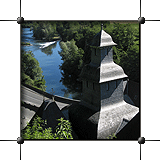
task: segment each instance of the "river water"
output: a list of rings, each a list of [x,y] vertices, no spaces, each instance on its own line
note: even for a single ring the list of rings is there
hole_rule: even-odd
[[[39,48],[43,45],[47,44],[48,42],[37,40],[33,37],[33,33],[32,29],[30,32],[30,28],[22,28],[22,32],[21,39],[22,42],[28,42],[32,44],[31,46],[20,46],[22,47],[21,49],[25,51],[29,51],[29,50],[33,52],[34,56],[38,61],[40,66],[42,69],[45,81],[46,81],[46,92],[48,93],[52,93],[52,91],[54,92],[53,94],[67,98],[80,99],[81,93],[82,92],[77,91],[76,87],[68,87],[66,86],[71,86],[73,82],[67,81],[67,85],[60,81],[63,77],[61,73],[62,72],[59,68],[59,65],[64,62],[61,60],[61,56],[59,54],[60,51],[62,50],[59,43],[61,42],[59,41],[55,41],[57,42],[45,48]]]

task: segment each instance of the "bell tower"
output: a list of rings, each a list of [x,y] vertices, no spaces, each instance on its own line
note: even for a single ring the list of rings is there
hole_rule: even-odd
[[[113,42],[112,37],[103,30],[103,26],[102,24],[101,31],[93,37],[93,42],[91,45],[92,52],[91,53],[91,62],[84,67],[80,75],[83,85],[82,93],[83,91],[82,103],[88,107],[89,107],[94,110],[98,110],[103,107],[103,108],[115,103],[117,103],[123,101],[123,79],[127,77],[122,68],[118,65],[113,62],[113,51],[112,47],[116,45],[118,45],[117,44]]]
[[[82,98],[80,103],[76,105],[71,106],[69,110],[69,114],[70,120],[77,133],[81,137],[85,139],[105,139],[110,135],[116,134],[125,126],[121,124],[127,124],[139,111],[138,108],[132,105],[127,103],[124,101],[123,84],[124,79],[128,77],[127,76],[119,65],[115,64],[113,60],[113,46],[118,44],[114,43],[111,36],[103,30],[103,26],[101,26],[101,31],[94,36],[93,42],[90,47],[92,51],[91,54],[91,62],[83,67],[82,72],[81,70],[80,78],[82,82]]]

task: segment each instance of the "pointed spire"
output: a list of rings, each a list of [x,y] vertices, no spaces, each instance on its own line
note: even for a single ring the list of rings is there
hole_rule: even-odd
[[[118,44],[114,43],[111,36],[103,30],[103,24],[101,24],[101,31],[95,35],[92,41],[92,42],[91,46],[98,47],[113,46]]]
[[[103,24],[101,24],[101,30],[103,30]]]

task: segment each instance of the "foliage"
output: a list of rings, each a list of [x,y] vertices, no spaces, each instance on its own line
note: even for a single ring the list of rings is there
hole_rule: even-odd
[[[47,125],[47,121],[45,120],[41,120],[43,119],[37,116],[36,116],[31,124],[28,123],[25,129],[23,130],[22,131],[22,137],[25,139],[73,139],[72,134],[71,125],[69,121],[62,118],[58,119],[60,122],[56,128],[56,133],[53,134],[52,131],[52,127],[46,128]]]
[[[45,84],[44,76],[42,75],[42,71],[40,67],[39,68],[39,63],[34,57],[33,53],[30,51],[26,52],[22,51],[21,56],[21,82],[27,84],[31,85],[35,87],[43,90],[44,92],[46,87]]]
[[[114,132],[113,135],[110,135],[106,138],[109,139],[117,138]]]
[[[73,38],[75,42],[75,45],[79,48],[83,49],[84,53],[82,58],[81,56],[81,62],[83,62],[83,64],[89,63],[91,59],[90,54],[91,56],[91,50],[89,46],[91,43],[94,36],[99,32],[101,27],[101,23],[103,23],[103,28],[107,33],[111,35],[113,40],[118,45],[113,47],[114,51],[114,61],[121,66],[122,66],[125,72],[129,77],[131,79],[139,83],[139,28],[138,23],[136,24],[124,23],[125,24],[115,23],[111,24],[107,21],[103,22],[99,21],[91,21],[81,22],[76,21],[78,22],[57,22],[57,30],[59,34],[60,34],[63,41],[71,41]],[[65,67],[61,67],[62,70],[66,73],[70,69],[66,70],[65,71]],[[76,66],[74,72],[75,74],[76,70],[78,75],[79,71]],[[67,62],[69,67],[69,59],[68,59],[64,66],[68,66],[66,64]],[[62,47],[62,50],[66,51],[66,47]],[[68,55],[67,53],[66,56]]]
[[[32,45],[28,42],[21,42],[21,45]]]
[[[36,116],[33,121],[32,124],[32,125],[28,123],[26,128],[22,131],[22,137],[25,139],[53,139],[52,129],[50,128],[46,129],[42,128],[48,123],[40,118],[41,117]]]
[[[126,52],[130,46],[134,44],[134,34],[133,36],[134,31],[131,27],[131,24],[124,24],[114,23],[114,28],[112,32],[112,37],[117,44],[116,48],[120,49]]]
[[[63,63],[62,64],[60,67],[61,70],[63,70],[63,72],[68,74],[69,75],[74,75],[78,76],[80,74],[80,70],[81,70],[83,64],[83,60],[82,60],[84,52],[83,49],[79,48],[75,45],[75,41],[72,39],[71,41],[63,42],[60,43],[62,50],[59,54],[62,56]]]
[[[59,123],[58,124],[58,125],[56,129],[56,133],[54,134],[54,138],[57,139],[73,139],[71,132],[72,132],[71,125],[69,121],[67,120],[63,120],[65,119],[61,118],[57,120],[61,122]]]
[[[111,35],[114,42],[117,43],[117,46],[114,46],[114,60],[118,65],[122,66],[125,72],[129,77],[129,79],[139,82],[139,27],[138,23],[134,24],[135,23],[111,23],[107,21],[68,21],[70,22],[64,21],[60,21],[56,22],[35,22],[31,24],[30,22],[25,25],[33,26],[32,27],[34,35],[37,39],[53,40],[53,37],[57,37],[60,35],[63,42],[68,43],[73,40],[74,40],[73,48],[78,47],[79,52],[83,52],[83,56],[79,56],[76,60],[77,60],[74,65],[74,60],[72,52],[70,58],[65,58],[68,56],[62,56],[62,59],[66,59],[65,64],[62,64],[61,68],[65,74],[71,75],[75,74],[75,78],[79,74],[83,65],[89,63],[91,59],[91,50],[90,45],[94,36],[99,32],[101,28],[101,24],[103,23],[103,28],[107,33]],[[67,49],[61,42],[65,54],[67,53]],[[70,50],[74,53],[74,48]],[[66,69],[64,68],[70,66]],[[76,51],[77,53],[77,48]]]
[[[40,40],[45,39],[46,41],[50,41],[55,37],[53,36],[57,36],[56,27],[56,23],[52,22],[47,22],[43,23],[45,22],[35,23],[37,22],[33,23],[33,36],[37,39],[42,39]]]
[[[133,25],[132,27],[131,24],[124,24],[114,23],[114,27],[112,31],[112,37],[117,44],[117,46],[112,48],[114,49],[114,61],[122,67],[127,75],[129,76],[129,79],[131,79],[137,82],[139,82],[139,43],[139,33],[138,28]]]

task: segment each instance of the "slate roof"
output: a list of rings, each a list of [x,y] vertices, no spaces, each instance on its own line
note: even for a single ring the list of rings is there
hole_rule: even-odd
[[[100,117],[98,127],[98,139],[104,139],[110,135],[111,135],[116,132],[119,127],[124,119],[128,120],[129,122],[139,111],[139,109],[138,108],[131,105],[122,101],[123,102],[119,103],[109,106],[105,107],[105,110],[103,110],[101,109],[100,113]]]
[[[79,78],[80,76],[80,80],[84,79],[85,80],[91,81],[99,83],[101,83],[114,80],[128,77],[124,72],[122,68],[123,67],[121,67],[113,62],[114,63],[107,63],[99,67],[97,67],[91,64],[91,63],[84,66],[81,72]]]
[[[111,36],[103,30],[102,29],[99,33],[94,36],[93,41],[91,45],[91,46],[98,47],[113,46],[118,44],[114,43]]]
[[[117,138],[114,139],[121,140],[132,140],[130,139],[135,140],[137,140],[140,136],[140,113],[137,113],[139,114],[135,114],[137,115],[129,122],[128,123],[122,130],[119,130],[121,131],[117,133],[116,136]]]
[[[118,79],[126,78],[128,76],[124,73],[123,68],[113,62],[110,63],[108,63],[102,64],[98,67],[91,63],[84,66],[79,77],[80,77],[79,80],[86,80],[95,82],[100,83],[101,83]],[[90,45],[93,47],[103,47],[117,45],[117,44],[113,42],[112,37],[102,29],[101,30],[98,34],[97,33],[93,39],[93,43]]]

